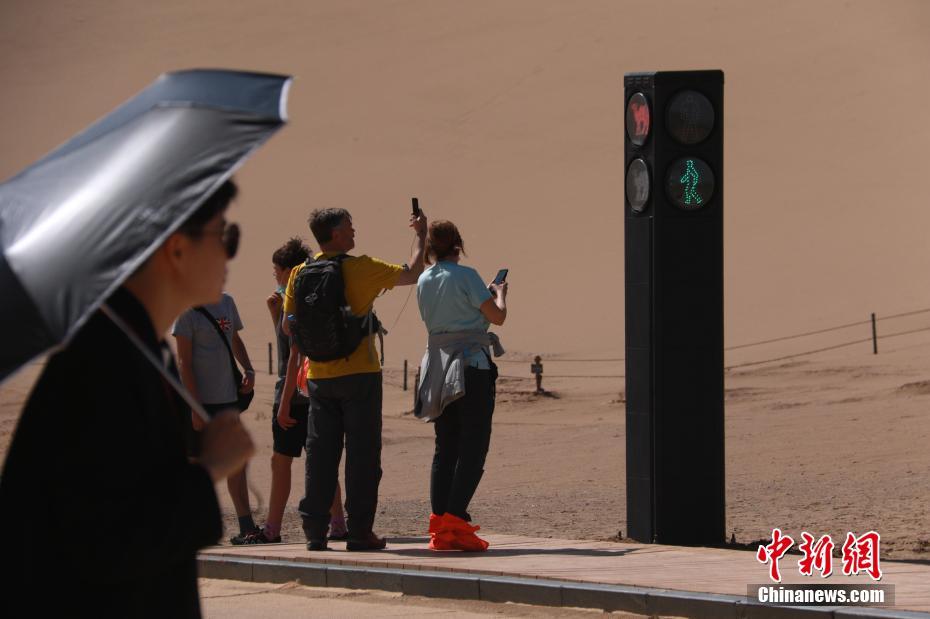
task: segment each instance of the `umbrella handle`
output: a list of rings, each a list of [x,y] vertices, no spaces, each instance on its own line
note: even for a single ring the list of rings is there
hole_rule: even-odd
[[[155,356],[136,334],[105,302],[99,309],[122,331],[169,384],[200,417],[205,422],[209,423],[211,419],[203,407],[177,379],[169,372],[162,362],[159,362]]]

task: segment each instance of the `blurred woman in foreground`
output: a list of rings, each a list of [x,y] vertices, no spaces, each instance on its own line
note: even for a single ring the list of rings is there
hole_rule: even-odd
[[[239,228],[225,222],[225,212],[238,190],[227,181],[105,301],[108,313],[95,312],[64,349],[50,357],[25,406],[8,453],[0,483],[0,526],[10,534],[2,552],[9,569],[3,584],[28,616],[161,617],[200,617],[195,552],[217,542],[223,530],[214,484],[242,468],[255,449],[236,412],[223,411],[205,425],[199,461],[191,462],[187,456],[191,431],[190,410],[146,357],[114,323],[120,320],[177,379],[177,369],[164,335],[179,314],[191,306],[217,302],[223,289],[227,262],[236,252]]]

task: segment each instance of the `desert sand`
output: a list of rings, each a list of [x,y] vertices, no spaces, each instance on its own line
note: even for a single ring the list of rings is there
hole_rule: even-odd
[[[930,551],[930,416],[930,312],[879,321],[879,335],[912,332],[880,340],[878,356],[867,342],[768,363],[746,365],[869,338],[869,313],[883,317],[930,308],[925,172],[930,166],[930,85],[925,78],[930,47],[930,3],[915,1],[740,2],[498,1],[197,2],[13,2],[0,3],[0,136],[0,180],[17,172],[170,69],[226,67],[293,74],[289,125],[250,160],[238,175],[243,194],[230,216],[244,225],[244,242],[227,281],[247,325],[243,335],[257,368],[265,368],[272,334],[263,299],[272,289],[270,253],[294,233],[309,240],[305,215],[316,206],[345,206],[355,217],[358,251],[403,263],[413,238],[406,224],[410,196],[417,196],[428,217],[453,219],[462,229],[471,265],[490,278],[501,265],[510,268],[510,316],[500,333],[507,348],[494,431],[487,472],[471,511],[485,530],[576,538],[608,538],[625,532],[623,358],[623,73],[631,71],[716,68],[726,71],[726,156],[725,257],[727,372],[727,532],[744,544],[767,536],[775,525],[794,534],[881,531],[884,557],[927,558]],[[417,364],[426,337],[408,290],[395,290],[377,302],[388,329],[384,469],[378,531],[390,534],[423,533],[432,429],[410,418],[410,392],[400,390],[402,360]],[[267,491],[272,379],[264,374],[247,420],[261,448],[251,469],[257,487]],[[39,366],[34,364],[0,387],[0,446],[4,451]],[[530,395],[529,357],[543,354],[548,376],[546,386],[557,398]],[[738,346],[852,323],[853,327],[755,346]],[[295,516],[289,511],[286,535],[297,536]],[[291,504],[302,492],[297,474]]]
[[[555,608],[509,603],[505,604],[465,600],[426,598],[391,592],[330,587],[305,587],[292,582],[283,585],[211,579],[200,579],[202,613],[206,618],[220,617],[227,619],[251,619],[269,616],[311,618],[350,617],[428,617],[439,615],[453,619],[464,619],[526,617],[548,617],[590,619],[596,612],[589,609]],[[614,619],[644,619],[645,615],[615,611],[596,614]]]

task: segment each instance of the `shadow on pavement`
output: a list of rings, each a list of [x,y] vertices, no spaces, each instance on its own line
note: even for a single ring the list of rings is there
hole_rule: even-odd
[[[477,556],[500,557],[544,555],[557,556],[604,557],[616,557],[623,556],[637,552],[642,549],[619,549],[613,550],[605,549],[565,548],[528,548],[496,547],[492,545],[486,552],[438,551],[429,550],[426,546],[430,538],[425,537],[389,537],[386,553],[410,557],[432,557]],[[394,544],[423,544],[422,548],[397,548]]]

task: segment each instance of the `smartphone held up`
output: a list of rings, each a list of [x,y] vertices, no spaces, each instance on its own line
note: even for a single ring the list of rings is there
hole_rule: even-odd
[[[503,284],[506,280],[509,270],[505,268],[501,268],[498,272],[495,277],[492,281],[492,285],[498,285]],[[491,286],[488,286],[489,290],[492,290]]]

